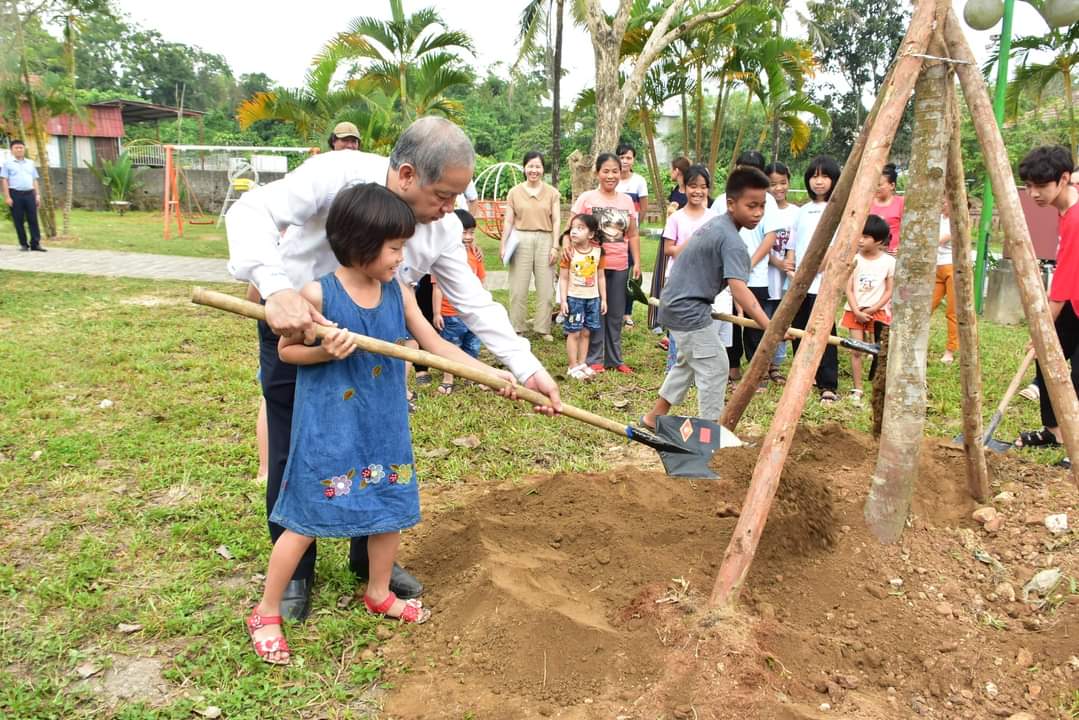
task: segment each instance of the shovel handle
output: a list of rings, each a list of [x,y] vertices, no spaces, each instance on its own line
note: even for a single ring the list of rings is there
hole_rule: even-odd
[[[879,346],[871,343],[861,342],[847,338],[829,335],[827,340],[828,344],[838,347],[842,347],[876,356],[879,352]],[[761,329],[757,322],[749,318],[716,312],[710,314],[714,319],[734,323],[746,328]],[[800,339],[805,337],[806,331],[792,327],[788,329],[788,334],[792,337]]]
[[[1003,415],[1020,386],[1025,375],[1036,355],[1036,351],[1032,347],[1022,361],[989,423],[984,436],[986,443],[991,438],[1002,419]]]
[[[496,390],[501,390],[511,385],[506,380],[490,372],[424,351],[350,332],[350,339],[359,349],[378,354],[432,367],[468,379]],[[255,319],[266,321],[265,306],[233,296],[196,286],[192,292],[192,302]],[[571,418],[624,437],[630,437],[630,430],[626,425],[563,402],[562,414]],[[527,387],[514,384],[514,391],[517,397],[535,405],[544,406],[550,405],[549,398]],[[334,332],[336,328],[316,325],[316,334],[320,339]]]

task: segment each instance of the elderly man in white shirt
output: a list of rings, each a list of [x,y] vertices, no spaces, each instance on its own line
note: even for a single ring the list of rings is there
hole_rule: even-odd
[[[401,136],[389,158],[350,150],[322,154],[311,158],[282,179],[247,192],[226,214],[230,272],[238,279],[252,282],[266,302],[267,323],[260,323],[260,356],[263,390],[267,403],[270,443],[267,507],[269,513],[276,500],[288,455],[296,367],[281,362],[277,354],[277,335],[303,335],[307,343],[313,342],[315,324],[331,324],[299,295],[298,288],[338,267],[325,235],[326,213],[339,190],[356,182],[380,182],[410,204],[418,222],[415,235],[407,241],[398,277],[408,285],[431,272],[463,321],[523,384],[548,396],[551,404],[536,409],[551,414],[562,409],[557,385],[531,352],[527,340],[516,335],[503,306],[495,302],[469,267],[462,240],[462,226],[453,211],[456,198],[469,185],[475,165],[471,142],[457,126],[442,118],[426,117],[415,121]],[[315,563],[314,542],[286,590],[281,613],[295,620],[307,616]],[[404,600],[422,594],[423,586],[404,569],[394,565],[390,589]],[[360,578],[368,577],[366,538],[352,538],[349,565]],[[271,539],[275,540],[284,529],[270,522]],[[282,240],[281,232],[298,225]]]

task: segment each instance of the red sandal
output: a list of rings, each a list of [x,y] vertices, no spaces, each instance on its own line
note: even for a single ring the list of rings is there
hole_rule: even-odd
[[[283,634],[263,640],[254,640],[255,631],[270,625],[277,625],[281,626],[283,622],[281,616],[266,616],[260,614],[256,605],[246,620],[246,627],[251,638],[253,647],[258,657],[269,664],[280,665],[286,665],[290,664],[290,650]],[[277,652],[283,652],[289,654],[284,660],[277,660],[271,659],[270,655]]]
[[[398,598],[394,593],[390,592],[382,603],[376,605],[365,593],[364,602],[367,612],[408,623],[422,624],[428,620],[431,614],[430,610],[422,607],[421,601],[413,599],[405,601],[405,607],[398,618],[387,614]]]

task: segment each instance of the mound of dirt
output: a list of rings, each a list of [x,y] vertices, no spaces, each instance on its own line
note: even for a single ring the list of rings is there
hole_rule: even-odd
[[[1048,718],[1079,675],[1075,627],[1079,601],[1063,583],[1040,610],[1020,601],[1022,584],[1044,566],[1059,567],[1067,577],[1079,576],[1074,533],[1054,537],[1033,518],[1077,508],[1075,488],[1061,475],[1002,458],[992,460],[996,485],[1007,492],[997,504],[1006,525],[990,536],[970,517],[976,505],[966,496],[962,452],[927,441],[910,526],[898,545],[882,546],[863,528],[862,505],[876,459],[874,440],[833,425],[799,432],[736,615],[720,618],[702,611],[757,458],[756,448],[725,449],[715,460],[719,482],[668,479],[659,469],[624,468],[608,474],[543,476],[464,499],[430,517],[410,539],[407,561],[429,588],[424,602],[435,611],[429,624],[401,632],[382,649],[392,690],[386,698],[386,718],[627,718],[1005,717],[1022,709]]]

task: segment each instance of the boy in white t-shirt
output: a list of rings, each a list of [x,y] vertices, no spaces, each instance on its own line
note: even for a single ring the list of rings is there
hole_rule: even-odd
[[[859,244],[859,252],[855,259],[855,266],[847,284],[847,303],[841,323],[843,327],[848,328],[853,339],[862,340],[872,333],[873,341],[879,341],[884,326],[890,325],[891,318],[890,305],[893,289],[896,259],[886,251],[890,237],[890,231],[887,221],[876,215],[869,214]],[[852,402],[859,403],[862,397],[862,360],[860,352],[851,354],[852,371],[854,387],[851,392]],[[876,357],[869,372],[871,380],[876,370]]]

